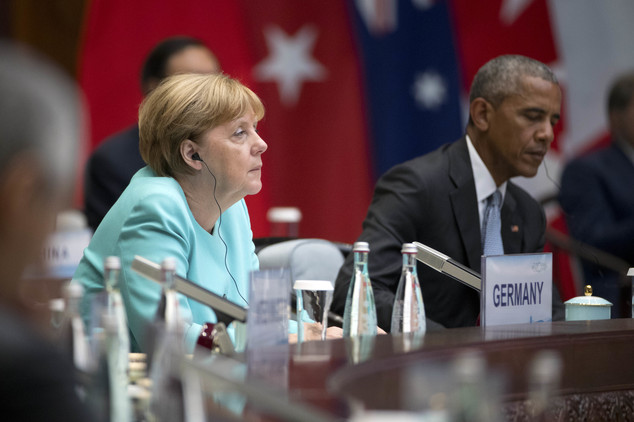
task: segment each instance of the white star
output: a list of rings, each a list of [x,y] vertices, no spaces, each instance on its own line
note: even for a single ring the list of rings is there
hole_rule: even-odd
[[[416,77],[413,88],[414,97],[419,104],[426,109],[435,110],[439,108],[445,101],[447,96],[447,88],[443,77],[435,71],[430,71],[428,70],[423,73],[419,73]]]
[[[269,51],[269,55],[254,68],[255,79],[262,81],[272,81],[277,82],[281,101],[284,105],[290,106],[296,104],[300,96],[301,86],[304,81],[319,81],[324,79],[327,72],[325,68],[310,55],[318,34],[314,27],[305,25],[293,36],[288,36],[283,30],[276,26],[265,28],[264,33]]]
[[[500,12],[500,19],[504,24],[509,25],[513,24],[515,21],[534,0],[504,0],[501,7]]]

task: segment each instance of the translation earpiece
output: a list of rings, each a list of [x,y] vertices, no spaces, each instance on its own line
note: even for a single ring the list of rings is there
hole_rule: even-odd
[[[203,162],[202,158],[200,157],[198,153],[194,153],[191,158],[196,161],[200,161]]]

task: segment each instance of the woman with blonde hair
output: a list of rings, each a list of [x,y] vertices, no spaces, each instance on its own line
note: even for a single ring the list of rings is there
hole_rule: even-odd
[[[155,262],[162,262],[167,256],[176,258],[176,273],[242,306],[247,306],[249,272],[258,269],[258,260],[255,254],[249,217],[244,197],[258,193],[261,188],[262,155],[268,147],[255,129],[265,113],[262,102],[250,89],[226,75],[200,75],[188,74],[169,77],[144,99],[139,111],[140,151],[147,166],[134,175],[129,185],[101,223],[85,251],[74,278],[82,283],[86,292],[82,311],[85,321],[89,318],[91,296],[104,289],[103,262],[105,257],[113,255],[121,258],[121,273],[120,288],[127,313],[132,351],[145,351],[145,334],[148,323],[154,319],[160,298],[160,287],[130,269],[134,255],[140,255]],[[188,351],[192,350],[205,322],[216,322],[216,316],[210,308],[180,295],[180,309],[187,322],[185,341]]]

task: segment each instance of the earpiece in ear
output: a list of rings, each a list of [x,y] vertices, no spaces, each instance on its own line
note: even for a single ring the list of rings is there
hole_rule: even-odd
[[[201,161],[201,162],[203,161],[201,157],[200,157],[198,153],[194,153],[191,158],[196,161]]]

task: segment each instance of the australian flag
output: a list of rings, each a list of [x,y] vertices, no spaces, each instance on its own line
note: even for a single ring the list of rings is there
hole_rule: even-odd
[[[460,111],[461,84],[457,51],[454,41],[448,5],[445,1],[351,1],[350,7],[362,65],[372,147],[374,175],[379,176],[391,167],[405,160],[430,151],[442,144],[457,140],[465,130]]]

